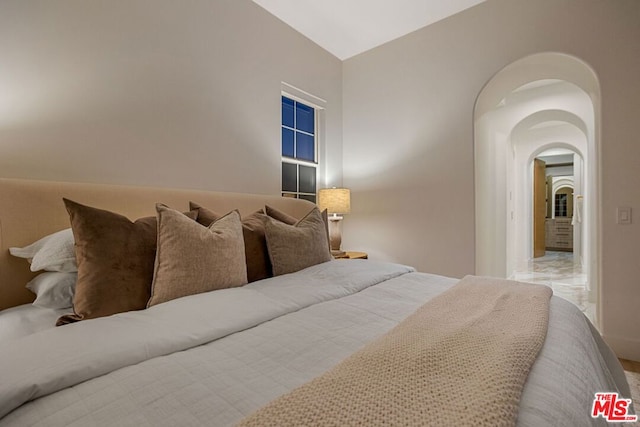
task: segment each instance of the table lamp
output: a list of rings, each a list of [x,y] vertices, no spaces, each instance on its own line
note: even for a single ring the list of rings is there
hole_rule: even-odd
[[[346,188],[334,188],[320,189],[318,193],[318,205],[321,210],[326,209],[329,214],[329,235],[331,252],[334,257],[344,256],[345,252],[340,250],[341,240],[340,222],[343,218],[340,214],[346,214],[350,213],[350,190]]]

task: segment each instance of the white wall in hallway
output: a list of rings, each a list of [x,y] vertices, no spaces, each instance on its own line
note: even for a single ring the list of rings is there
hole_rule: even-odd
[[[532,254],[532,159],[544,151],[541,147],[575,147],[587,156],[587,133],[593,134],[594,124],[594,112],[591,99],[582,89],[567,81],[553,80],[542,86],[535,86],[525,91],[518,89],[505,94],[499,106],[482,114],[476,121],[476,160],[475,164],[476,188],[476,211],[478,215],[476,226],[476,274],[509,277],[516,270],[525,269]],[[531,66],[528,78],[535,79],[537,71]],[[527,75],[516,70],[526,80]]]
[[[560,52],[580,58],[596,72],[602,94],[601,109],[594,114],[601,119],[602,127],[594,130],[601,138],[602,200],[595,201],[601,210],[602,252],[594,261],[602,264],[602,333],[620,356],[640,360],[640,311],[639,264],[636,257],[640,250],[640,221],[624,227],[615,223],[616,206],[628,206],[640,211],[640,174],[636,172],[640,149],[637,126],[640,109],[640,24],[640,2],[633,0],[602,1],[598,0],[490,0],[461,13],[345,61],[343,70],[344,152],[344,184],[352,189],[352,213],[344,222],[344,247],[369,251],[373,258],[397,261],[417,266],[418,270],[457,276],[475,272],[474,132],[473,113],[476,98],[486,83],[505,66],[530,55],[543,52]]]

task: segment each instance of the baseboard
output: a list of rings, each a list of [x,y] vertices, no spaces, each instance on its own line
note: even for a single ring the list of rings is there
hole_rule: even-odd
[[[640,341],[634,340],[630,340],[625,338],[603,335],[604,340],[611,348],[614,352],[618,358],[636,362],[640,362]]]
[[[640,374],[640,362],[628,361],[630,360],[623,359],[619,359],[619,360],[623,367],[625,371],[633,372],[638,373]]]

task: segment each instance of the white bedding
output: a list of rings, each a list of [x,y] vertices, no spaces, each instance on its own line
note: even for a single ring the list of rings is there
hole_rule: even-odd
[[[451,286],[456,280],[412,271],[408,267],[362,260],[328,262],[312,267],[301,272],[253,283],[247,286],[183,298],[142,311],[82,322],[40,332],[18,339],[0,349],[0,414],[9,414],[0,420],[0,426],[86,426],[231,425],[283,393],[319,375],[371,340],[385,333],[426,301]],[[518,424],[526,426],[607,424],[601,419],[592,420],[588,414],[595,391],[620,391],[624,396],[629,394],[624,374],[612,353],[593,331],[580,311],[564,300],[552,297],[549,330],[545,344],[523,391]]]
[[[61,315],[68,312],[70,308],[62,309],[52,309],[33,306],[32,304],[25,304],[0,311],[0,346],[8,345],[9,342],[28,335],[47,329],[54,328],[57,318]]]

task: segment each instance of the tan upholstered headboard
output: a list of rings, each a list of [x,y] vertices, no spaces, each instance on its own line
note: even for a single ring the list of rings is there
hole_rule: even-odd
[[[10,256],[8,247],[23,247],[51,233],[70,227],[69,218],[62,200],[62,196],[83,204],[114,211],[126,216],[133,220],[143,216],[155,215],[155,203],[160,202],[179,210],[187,210],[189,201],[193,201],[220,213],[224,213],[233,209],[239,209],[241,214],[249,214],[268,204],[298,218],[303,216],[314,206],[309,201],[272,196],[190,190],[75,183],[9,179],[0,179],[0,309],[31,302],[35,296],[25,288],[25,284],[36,274],[30,271],[26,260]]]

